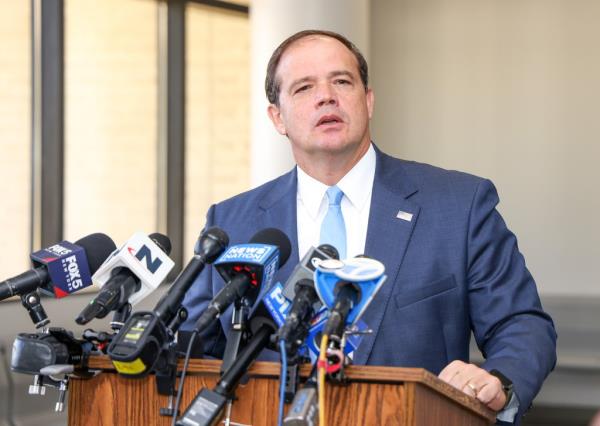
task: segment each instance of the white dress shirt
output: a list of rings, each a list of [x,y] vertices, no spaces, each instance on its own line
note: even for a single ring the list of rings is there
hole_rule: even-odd
[[[337,184],[344,194],[341,203],[341,207],[346,229],[346,248],[348,258],[364,253],[365,247],[376,162],[375,152],[372,143],[367,152],[359,161]],[[303,257],[311,246],[317,247],[319,243],[321,225],[328,209],[328,201],[326,193],[328,186],[306,174],[301,168],[297,166],[297,225],[299,256]]]

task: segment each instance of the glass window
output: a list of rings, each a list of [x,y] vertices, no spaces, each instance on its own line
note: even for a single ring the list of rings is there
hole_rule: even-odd
[[[2,1],[0,5],[0,77],[0,197],[2,204],[0,211],[0,230],[2,237],[0,241],[0,281],[22,272],[29,268],[30,237],[31,143],[31,22],[30,1]]]
[[[157,79],[157,2],[142,0],[79,0],[65,2],[65,239],[74,240],[93,232],[106,232],[119,246],[137,230],[148,233],[156,231]]]
[[[250,96],[250,29],[248,15],[188,3],[186,18],[186,80],[187,85],[186,100],[186,184],[184,262],[191,257],[194,244],[205,222],[205,213],[211,204],[248,189],[249,180]]]

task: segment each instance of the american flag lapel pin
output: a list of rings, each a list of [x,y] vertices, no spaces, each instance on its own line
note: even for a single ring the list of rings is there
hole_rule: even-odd
[[[409,222],[411,222],[413,217],[413,214],[401,210],[397,213],[396,217],[399,219]]]

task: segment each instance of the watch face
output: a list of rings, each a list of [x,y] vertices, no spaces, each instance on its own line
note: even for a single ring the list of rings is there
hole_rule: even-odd
[[[512,381],[505,376],[499,371],[495,369],[490,371],[490,374],[498,378],[500,381],[504,390],[505,389],[506,392],[507,390],[512,389],[512,385],[513,385]]]

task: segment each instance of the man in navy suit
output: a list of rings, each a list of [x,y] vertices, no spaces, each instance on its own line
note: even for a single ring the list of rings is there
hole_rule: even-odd
[[[542,309],[534,282],[517,247],[516,237],[509,231],[495,207],[499,200],[492,182],[463,173],[396,159],[384,154],[371,142],[369,126],[375,98],[368,84],[368,70],[364,58],[352,43],[338,34],[322,31],[302,31],[285,40],[274,52],[267,69],[266,90],[270,105],[267,112],[277,131],[289,139],[297,166],[290,172],[255,189],[210,207],[206,226],[218,225],[227,231],[232,244],[247,242],[256,231],[269,226],[283,230],[292,241],[292,255],[274,279],[283,283],[308,248],[319,244],[322,224],[329,209],[326,191],[334,186],[340,189],[347,258],[363,253],[384,263],[388,279],[362,318],[374,332],[364,337],[354,356],[354,363],[427,368],[449,384],[475,397],[499,414],[499,420],[512,421],[528,408],[555,363],[555,330],[551,319]],[[224,284],[217,274],[208,267],[187,294],[185,303],[190,312],[189,327]],[[220,357],[231,322],[231,311],[203,336],[207,352]],[[469,342],[472,331],[486,361],[480,366],[469,363]]]

